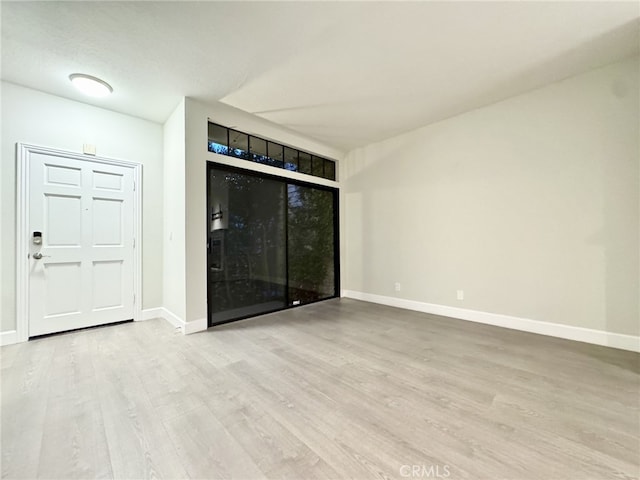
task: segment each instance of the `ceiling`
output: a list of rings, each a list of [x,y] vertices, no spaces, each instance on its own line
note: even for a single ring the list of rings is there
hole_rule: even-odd
[[[163,123],[184,95],[206,102],[220,101],[294,130],[345,151],[407,131],[639,53],[639,2],[156,2],[56,2],[2,2],[0,11],[2,32],[2,79],[68,98]],[[67,75],[77,72],[88,73],[110,82],[115,93],[107,99],[88,100],[73,89]]]

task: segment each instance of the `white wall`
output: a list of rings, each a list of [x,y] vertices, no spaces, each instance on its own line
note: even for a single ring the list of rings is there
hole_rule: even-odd
[[[69,100],[8,83],[1,82],[2,109],[1,182],[1,200],[2,228],[0,240],[0,288],[2,295],[0,326],[3,332],[15,329],[15,243],[16,141],[81,153],[83,142],[97,145],[97,155],[143,163],[143,241],[142,245],[143,265],[143,308],[157,307],[162,304],[162,236],[163,211],[162,188],[162,126],[158,124]]]
[[[640,231],[638,57],[591,72],[350,152],[342,166],[346,221],[346,261],[343,265],[345,289],[360,292],[630,335],[640,334],[639,297]],[[464,289],[464,301],[456,300],[457,289]],[[400,282],[402,290],[396,293],[393,282]]]
[[[214,160],[247,169],[252,169],[309,181],[311,177],[293,172],[288,172],[242,160],[210,153],[207,149],[208,129],[208,119],[220,124],[253,134],[339,161],[343,158],[343,153],[306,137],[250,114],[221,103],[207,105],[188,98],[186,104],[186,249],[187,255],[186,262],[187,322],[206,322],[207,308],[206,244],[207,239],[206,226],[206,160]],[[320,183],[338,185],[335,183],[320,179],[314,180]]]
[[[183,321],[186,317],[186,270],[185,263],[186,259],[185,238],[185,132],[185,101],[182,100],[165,124],[163,129],[164,147],[164,188],[163,195],[164,227],[163,241],[164,245],[163,270],[163,306]]]

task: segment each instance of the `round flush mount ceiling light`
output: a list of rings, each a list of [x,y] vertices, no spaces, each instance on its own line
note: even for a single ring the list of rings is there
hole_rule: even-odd
[[[96,97],[105,97],[113,92],[113,88],[106,82],[98,78],[86,74],[74,73],[69,76],[70,80],[75,87],[83,93],[89,96]]]

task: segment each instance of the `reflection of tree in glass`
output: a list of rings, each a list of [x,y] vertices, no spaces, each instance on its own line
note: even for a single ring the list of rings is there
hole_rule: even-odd
[[[227,146],[215,142],[209,141],[209,151],[215,153],[223,155],[227,155],[229,150]]]
[[[288,223],[290,300],[311,301],[332,296],[334,295],[334,217],[333,192],[290,184],[288,188]]]

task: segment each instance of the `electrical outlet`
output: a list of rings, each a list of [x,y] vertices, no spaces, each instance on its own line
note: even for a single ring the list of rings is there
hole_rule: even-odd
[[[464,291],[462,290],[457,290],[457,300],[464,300]]]
[[[394,287],[396,292],[402,291],[401,290],[401,284],[399,282],[395,282]]]

